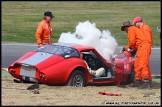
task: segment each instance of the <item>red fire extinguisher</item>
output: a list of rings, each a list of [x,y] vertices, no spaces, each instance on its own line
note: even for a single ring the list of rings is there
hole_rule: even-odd
[[[124,53],[124,73],[126,74],[130,74],[131,73],[132,65],[132,56],[130,52],[126,51]]]

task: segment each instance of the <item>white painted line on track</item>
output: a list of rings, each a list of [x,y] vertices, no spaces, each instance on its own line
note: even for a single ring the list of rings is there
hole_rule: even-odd
[[[38,46],[35,44],[3,44],[1,45],[8,46],[21,46],[19,45],[24,46]]]
[[[150,49],[161,49],[161,47],[153,47]],[[119,47],[115,47],[118,48],[124,48],[120,46],[117,46]]]
[[[28,43],[2,43],[2,45],[7,46],[11,46],[9,45],[14,46],[18,46],[16,45],[21,46],[19,45],[24,46],[37,46],[37,44],[32,43],[34,44],[30,43],[32,44]],[[152,49],[161,49],[161,47],[152,47]],[[123,46],[118,46],[115,48],[123,48]]]

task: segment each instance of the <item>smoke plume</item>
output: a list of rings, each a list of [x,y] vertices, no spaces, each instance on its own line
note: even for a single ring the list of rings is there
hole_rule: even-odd
[[[96,29],[96,25],[95,23],[91,23],[88,21],[84,22],[79,22],[77,26],[76,27],[76,31],[73,33],[70,32],[66,33],[62,32],[58,41],[60,43],[76,43],[78,44],[90,46],[95,48],[102,56],[104,58],[107,60],[109,60],[112,54],[113,56],[115,49],[115,48],[117,45],[117,43],[113,36],[112,36],[110,31],[108,30],[104,30],[101,32],[97,27]]]

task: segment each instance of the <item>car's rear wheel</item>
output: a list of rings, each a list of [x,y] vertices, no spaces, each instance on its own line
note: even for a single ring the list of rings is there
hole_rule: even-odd
[[[74,70],[71,75],[70,74],[69,80],[67,85],[77,87],[84,87],[85,85],[85,81],[86,83],[85,79],[86,81],[85,76],[85,75],[82,71],[78,70]]]

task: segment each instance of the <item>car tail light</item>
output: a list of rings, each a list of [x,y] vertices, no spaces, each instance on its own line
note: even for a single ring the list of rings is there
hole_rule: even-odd
[[[15,68],[11,68],[10,67],[9,72],[13,74],[14,72],[15,74],[16,70]]]

